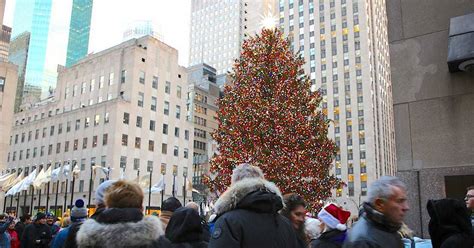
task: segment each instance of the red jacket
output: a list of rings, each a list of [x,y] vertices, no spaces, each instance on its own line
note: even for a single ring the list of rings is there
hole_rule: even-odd
[[[8,229],[8,232],[10,236],[11,240],[11,248],[20,248],[20,241],[18,235],[16,231],[12,229]]]

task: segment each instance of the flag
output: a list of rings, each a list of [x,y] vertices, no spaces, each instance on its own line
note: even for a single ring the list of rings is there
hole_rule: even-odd
[[[96,169],[98,169],[104,173],[105,175],[106,176],[107,176],[110,170],[111,169],[98,165],[94,165],[96,166],[92,166],[94,175],[95,175],[96,171]]]
[[[140,187],[144,189],[148,188],[150,184],[149,175],[150,174],[146,175],[145,175],[140,178],[139,177],[135,178],[135,180],[134,181],[138,183]]]
[[[52,169],[51,176],[51,181],[54,182],[58,181],[59,179],[59,174],[61,170],[61,167],[59,167],[57,168],[53,170]]]
[[[62,173],[63,171],[63,176],[67,178],[69,176],[70,170],[70,164],[68,161],[63,167]]]
[[[80,169],[77,164],[73,167],[72,173],[73,177],[76,177],[77,178],[80,172]]]
[[[5,196],[13,195],[20,191],[21,190],[19,190],[23,182],[26,178],[22,179],[22,180],[18,182],[13,186],[6,192]]]
[[[15,176],[15,173],[10,173],[12,174],[8,174],[4,176],[3,175],[1,179],[0,177],[0,183],[6,184],[7,183],[10,181],[14,180]]]
[[[20,175],[13,179],[8,181],[9,182],[5,182],[2,187],[2,190],[6,192],[12,187],[22,180],[24,177],[23,173],[20,174]],[[12,174],[15,175],[15,173]]]
[[[47,177],[46,170],[43,168],[38,174],[33,182],[33,185],[35,189],[37,189],[41,187],[45,181]]]
[[[197,189],[193,188],[193,186],[190,180],[188,179],[190,178],[186,178],[186,190],[190,190],[191,188],[192,192],[200,193]]]
[[[151,193],[157,193],[163,191],[165,189],[164,176],[160,181],[151,187]],[[146,192],[149,193],[150,191],[148,188]]]
[[[18,192],[21,192],[23,190],[28,190],[28,189],[32,184],[35,180],[36,174],[36,169],[35,169],[24,179],[19,189],[18,188]]]

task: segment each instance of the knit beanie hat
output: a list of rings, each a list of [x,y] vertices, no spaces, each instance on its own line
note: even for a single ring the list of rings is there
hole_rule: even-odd
[[[346,211],[331,203],[331,204],[326,205],[318,214],[318,218],[328,226],[329,228],[338,230],[343,231],[347,229],[346,223],[351,214],[349,211]]]
[[[106,191],[112,184],[116,182],[116,180],[107,180],[100,184],[96,190],[95,195],[95,201],[97,205],[103,205],[105,204],[104,197]]]
[[[84,201],[81,199],[77,199],[74,205],[74,206],[71,211],[71,221],[76,221],[80,219],[87,218],[88,216],[88,211],[86,207],[84,207]]]
[[[35,217],[34,220],[34,221],[38,221],[39,220],[44,219],[46,218],[46,214],[42,212],[38,212]]]

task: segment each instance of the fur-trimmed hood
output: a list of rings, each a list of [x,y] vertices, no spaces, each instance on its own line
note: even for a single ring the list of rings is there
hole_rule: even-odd
[[[145,216],[141,221],[135,222],[123,222],[111,224],[107,223],[100,223],[93,219],[89,219],[84,222],[77,234],[76,240],[77,240],[78,247],[100,247],[107,248],[130,247],[146,247],[151,245],[161,237],[164,233],[160,219],[154,216]]]
[[[273,183],[261,178],[247,178],[235,183],[222,194],[214,205],[214,211],[219,216],[238,207],[240,205],[248,205],[246,206],[254,205],[271,204],[273,208],[271,211],[280,210],[284,205],[282,195],[278,187]],[[245,197],[246,204],[242,201]],[[251,204],[258,201],[259,204]]]

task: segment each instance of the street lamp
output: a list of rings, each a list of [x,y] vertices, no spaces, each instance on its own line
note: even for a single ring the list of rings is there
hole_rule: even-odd
[[[176,189],[175,191],[176,187],[176,178],[178,171],[178,167],[177,165],[173,165],[173,183],[172,196],[175,197],[176,191],[175,193]]]

